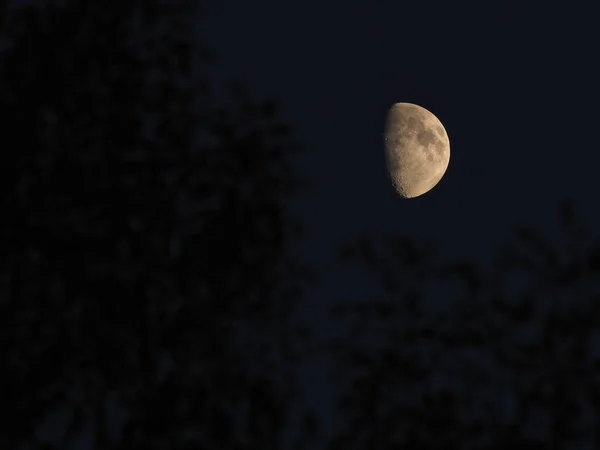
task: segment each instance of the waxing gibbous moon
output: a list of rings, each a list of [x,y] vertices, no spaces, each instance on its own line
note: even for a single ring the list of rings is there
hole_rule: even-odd
[[[448,135],[444,127],[437,117],[425,108],[411,103],[396,103],[390,108],[387,118],[385,133],[385,150],[388,173],[398,194],[404,198],[412,198],[420,196],[426,193],[436,186],[445,173],[449,163],[450,155],[450,147]]]

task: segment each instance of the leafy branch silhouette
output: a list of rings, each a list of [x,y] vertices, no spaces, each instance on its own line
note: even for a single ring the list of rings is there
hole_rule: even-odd
[[[303,186],[289,163],[289,156],[300,149],[273,101],[258,101],[238,83],[230,85],[228,101],[214,99],[213,82],[204,75],[213,56],[193,40],[200,5],[193,1],[78,2],[70,1],[37,3],[15,11],[3,2],[3,35],[12,43],[1,56],[0,111],[6,131],[1,163],[3,211],[0,307],[0,329],[5,381],[0,408],[6,418],[0,427],[0,448],[66,448],[91,425],[93,448],[100,449],[280,449],[296,389],[292,371],[303,343],[301,331],[290,321],[310,272],[290,253],[288,243],[297,236],[298,226],[288,217],[284,201]],[[41,431],[64,410],[67,424],[48,434]],[[121,410],[126,417],[118,424],[113,417]]]
[[[389,448],[502,448],[521,443],[537,448],[574,448],[585,444],[598,446],[599,376],[598,329],[600,325],[598,242],[594,242],[575,214],[572,202],[566,201],[561,206],[560,219],[564,234],[563,241],[551,243],[533,229],[518,228],[514,241],[504,248],[488,273],[472,263],[442,263],[428,246],[419,247],[412,239],[388,238],[379,246],[363,237],[341,251],[342,258],[358,261],[379,278],[384,294],[378,298],[336,302],[331,309],[333,316],[350,323],[348,335],[331,342],[328,350],[335,362],[334,378],[339,387],[338,407],[345,426],[330,443],[330,449]]]

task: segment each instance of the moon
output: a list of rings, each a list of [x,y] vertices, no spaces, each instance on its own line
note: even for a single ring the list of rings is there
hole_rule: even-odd
[[[446,172],[450,157],[450,146],[448,134],[440,121],[433,113],[418,105],[409,103],[395,103],[388,112],[385,134],[385,153],[388,172],[395,190],[402,198],[412,198],[420,196],[426,193],[436,186]]]

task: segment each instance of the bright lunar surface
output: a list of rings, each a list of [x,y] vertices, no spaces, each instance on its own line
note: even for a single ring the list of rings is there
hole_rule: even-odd
[[[444,127],[437,117],[425,108],[409,103],[396,103],[390,109],[388,114],[385,132],[385,148],[387,168],[394,187],[400,196],[407,198],[417,197],[429,191],[440,181],[447,169],[450,157],[450,147],[448,135]]]

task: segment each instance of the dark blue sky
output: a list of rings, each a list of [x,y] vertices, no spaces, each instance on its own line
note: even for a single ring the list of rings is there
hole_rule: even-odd
[[[257,94],[276,97],[306,150],[298,160],[298,167],[311,189],[290,207],[309,229],[301,250],[321,272],[321,283],[308,297],[313,307],[306,316],[324,331],[332,328],[317,308],[331,298],[368,295],[372,285],[341,266],[335,259],[336,246],[364,232],[375,238],[391,233],[411,236],[436,244],[444,255],[451,258],[473,258],[484,265],[518,225],[534,225],[553,237],[557,230],[556,214],[559,200],[570,197],[593,229],[598,227],[597,197],[600,181],[597,176],[600,157],[598,100],[600,72],[597,62],[599,32],[593,21],[595,11],[544,2],[500,3],[484,2],[476,9],[447,2],[443,8],[430,2],[374,1],[323,2],[314,0],[292,1],[261,0],[254,2],[227,0],[203,28],[203,36],[219,57],[219,74],[244,80]],[[421,104],[438,116],[449,132],[452,158],[446,175],[432,192],[413,200],[398,199],[385,173],[382,139],[387,108],[399,101]],[[307,371],[307,384],[316,385],[324,374],[321,361]],[[323,397],[324,384],[312,394],[326,421],[331,416]]]
[[[514,224],[530,223],[545,227],[553,217],[557,201],[566,196],[575,199],[583,212],[593,213],[597,188],[596,167],[600,161],[598,141],[594,138],[600,116],[596,107],[600,92],[596,81],[600,72],[596,60],[598,33],[591,22],[592,11],[547,10],[547,6],[500,8],[488,3],[479,10],[457,9],[450,5],[438,10],[436,5],[408,6],[403,2],[344,2],[344,7],[312,0],[297,2],[228,0],[208,23],[205,35],[220,58],[219,69],[226,76],[238,76],[263,95],[277,97],[306,150],[297,165],[312,187],[293,208],[310,229],[305,248],[321,262],[330,261],[333,245],[363,231],[373,235],[389,232],[414,235],[440,244],[453,254],[483,257],[508,236]],[[420,198],[406,202],[397,198],[386,176],[383,158],[382,136],[387,108],[396,101],[414,102],[428,108],[442,120],[451,138],[451,162],[445,177],[434,190]]]

